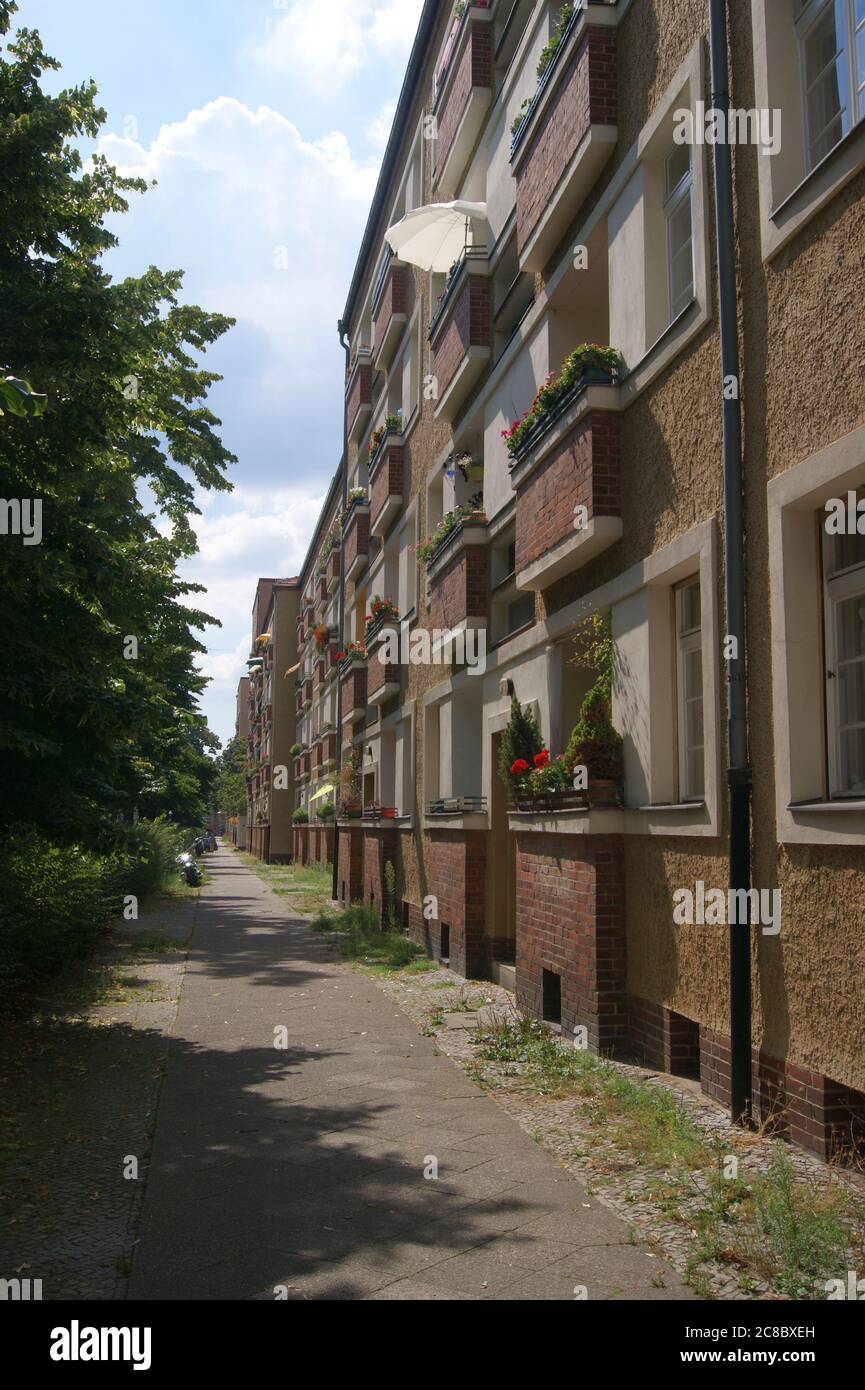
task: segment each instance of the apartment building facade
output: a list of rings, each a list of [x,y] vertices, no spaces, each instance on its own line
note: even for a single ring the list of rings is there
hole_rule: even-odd
[[[333,477],[300,577],[300,601],[297,619],[297,668],[291,688],[295,705],[297,737],[293,750],[296,793],[296,822],[293,829],[293,860],[300,864],[332,865],[335,845],[335,813],[339,799],[336,773],[339,731],[339,683],[340,569],[343,472],[341,466]]]
[[[235,738],[240,739],[242,747],[248,749],[249,731],[250,676],[242,676],[238,683],[236,699]],[[248,823],[247,812],[245,809],[240,815],[229,819],[228,833],[234,847],[245,852],[248,842]]]
[[[744,580],[747,598],[747,691],[752,775],[751,868],[764,916],[750,925],[753,1110],[820,1154],[855,1134],[865,1104],[865,541],[855,522],[865,480],[863,261],[865,225],[865,9],[855,0],[764,0],[732,5],[728,41],[730,101],[742,118],[731,132],[740,377],[721,382],[708,0],[636,0],[568,6],[537,0],[492,0],[487,4],[426,3],[341,325],[348,345],[345,479],[326,522],[341,542],[344,617],[335,679],[316,718],[339,729],[336,838],[338,896],[396,910],[405,931],[458,972],[512,984],[521,1008],[602,1049],[696,1077],[717,1100],[730,1101],[730,931],[728,919],[727,686],[736,659],[726,621],[723,397],[738,399],[744,431]],[[515,698],[534,717],[552,761],[568,749],[599,675],[586,653],[586,632],[605,635],[613,723],[622,739],[620,787],[537,795],[498,772]],[[392,253],[385,233],[413,210],[457,200],[466,208],[464,246],[449,268],[426,270]],[[315,616],[333,626],[339,595],[325,584]],[[846,531],[826,530],[834,499],[846,502]],[[614,350],[612,355],[574,352],[584,343]]]
[[[290,862],[292,855],[292,817],[295,800],[293,748],[296,722],[295,703],[286,672],[297,662],[297,620],[300,597],[300,580],[263,578],[258,581],[252,612],[252,638],[248,672],[247,761],[247,845],[249,852],[267,862]]]

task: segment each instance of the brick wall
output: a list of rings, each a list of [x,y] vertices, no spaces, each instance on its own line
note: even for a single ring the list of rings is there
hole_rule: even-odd
[[[430,582],[430,603],[428,627],[451,630],[468,617],[475,618],[486,617],[489,611],[488,552],[485,546],[467,545],[458,549],[436,571]]]
[[[333,825],[310,825],[308,829],[308,862],[317,865],[326,866],[333,864],[334,829]]]
[[[374,320],[374,344],[377,352],[394,314],[407,314],[407,276],[406,267],[402,265],[392,265],[387,273],[384,286],[376,308]]]
[[[629,1000],[630,1042],[636,1056],[644,1065],[652,1066],[671,1074],[696,1077],[699,1073],[700,1058],[699,1025],[655,1002],[631,996]]]
[[[344,563],[346,572],[354,562],[359,554],[366,556],[369,552],[370,520],[368,509],[360,510],[354,506],[343,538],[344,552]]]
[[[385,650],[384,646],[381,646],[369,656],[367,687],[367,700],[386,684],[399,683],[401,678],[401,673],[399,665],[386,663],[380,659]]]
[[[389,862],[397,869],[397,828],[370,828],[364,827],[362,831],[363,848],[362,861],[363,869],[362,898],[365,903],[373,906],[380,921],[383,921],[383,909],[386,897],[385,866]],[[394,908],[399,924],[399,903],[397,898]]]
[[[516,880],[517,1004],[525,1013],[542,1017],[542,970],[547,970],[561,977],[561,1020],[563,1031],[571,1034],[576,1026],[586,1026],[592,1050],[607,1051],[625,1044],[627,1032],[627,998],[625,992],[625,934],[623,849],[621,836],[574,836],[521,832],[516,836]]]
[[[302,825],[294,825],[292,829],[292,857],[295,864],[305,867],[309,862],[309,827]]]
[[[367,704],[367,665],[354,661],[342,679],[341,692],[341,708],[342,716],[346,717],[352,709],[365,709]]]
[[[437,955],[442,923],[448,924],[450,939],[450,965],[457,973],[472,977],[484,977],[490,964],[488,944],[484,936],[486,873],[486,832],[453,830],[433,830],[429,832],[428,892],[438,899],[438,914],[426,924],[435,941]]]
[[[590,124],[616,125],[617,121],[617,71],[615,31],[590,26],[566,63],[556,91],[536,128],[525,137],[529,143],[516,174],[516,193],[518,249],[522,251],[547,207],[559,182]]]
[[[351,429],[362,405],[370,405],[372,397],[372,367],[369,361],[357,366],[352,378],[349,392],[347,409],[348,415],[348,428]]]
[[[378,463],[370,483],[370,519],[374,523],[391,496],[401,496],[403,489],[403,446],[385,445],[383,452],[384,456]]]
[[[350,827],[340,827],[338,831],[338,895],[340,903],[344,906],[363,899],[363,831],[359,825]]]
[[[471,23],[463,51],[457,61],[457,67],[441,108],[436,111],[437,121],[436,166],[439,171],[444,167],[469,98],[473,88],[492,88],[493,81],[492,25],[487,23]]]
[[[517,490],[516,519],[516,564],[518,572],[574,534],[575,507],[580,504],[587,508],[588,516],[620,516],[620,432],[618,415],[605,411],[592,411],[560,442]]]
[[[492,347],[492,285],[488,277],[464,271],[463,283],[454,290],[452,302],[446,306],[433,335],[434,373],[437,379],[439,395],[444,395],[470,347]]]

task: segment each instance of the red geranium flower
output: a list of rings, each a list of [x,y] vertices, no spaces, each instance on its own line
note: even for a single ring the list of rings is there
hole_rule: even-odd
[[[548,749],[543,749],[535,755],[533,761],[536,769],[540,769],[548,765],[550,759],[550,755]]]
[[[525,760],[520,758],[514,761],[510,768],[511,775],[516,776],[522,775],[529,772],[531,770],[529,765]]]

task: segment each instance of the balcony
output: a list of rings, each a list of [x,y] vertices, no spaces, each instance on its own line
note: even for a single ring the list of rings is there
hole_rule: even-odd
[[[385,648],[381,647],[375,652],[370,654],[368,664],[367,701],[368,705],[380,705],[399,693],[401,686],[399,665],[388,663],[383,660]]]
[[[556,412],[544,418],[526,440],[511,466],[511,480],[516,492],[516,584],[519,589],[542,590],[569,573],[579,570],[621,538],[619,394],[615,383],[595,384],[580,381],[562,400]]]
[[[327,768],[336,763],[337,741],[337,736],[335,731],[329,731],[322,736],[321,749],[322,755],[321,762],[322,768]]]
[[[434,107],[437,129],[433,186],[437,192],[455,196],[491,104],[493,93],[493,42],[492,15],[490,9],[468,4],[455,24],[448,42],[443,64],[436,76],[436,94]]]
[[[403,439],[401,434],[389,432],[384,437],[369,463],[370,515],[370,534],[382,537],[386,534],[394,518],[401,510],[403,498]]]
[[[325,577],[329,595],[332,595],[338,587],[339,582],[340,564],[340,552],[338,547],[333,549],[327,560],[325,570]]]
[[[367,664],[365,658],[353,657],[343,663],[341,678],[341,697],[340,702],[342,725],[354,723],[366,717],[367,703]]]
[[[465,518],[451,531],[427,564],[427,578],[429,598],[429,627],[450,632],[486,629],[489,607],[488,559],[486,519],[481,513]]]
[[[381,281],[374,294],[373,325],[373,362],[376,370],[386,369],[391,363],[395,349],[403,333],[407,320],[408,286],[408,269],[402,262],[392,259],[387,264]]]
[[[511,164],[516,183],[517,241],[521,270],[542,271],[560,243],[613,151],[617,138],[617,54],[616,13],[612,7],[591,4],[592,16],[578,6],[565,29],[558,49],[539,85],[512,142]]]
[[[326,577],[323,575],[318,578],[316,585],[316,608],[320,611],[326,606],[329,598],[329,591]]]
[[[360,434],[371,409],[372,401],[372,378],[373,374],[371,349],[363,347],[359,349],[350,370],[346,386],[348,431],[350,440],[355,440]]]
[[[345,578],[346,582],[355,580],[367,566],[370,546],[370,506],[368,502],[354,502],[351,507],[344,523],[343,538]]]
[[[453,421],[491,361],[493,336],[492,287],[484,248],[470,248],[450,277],[437,307],[430,327],[429,336],[433,357],[433,374],[437,384],[436,417]]]
[[[313,682],[310,676],[303,681],[303,706],[307,707],[311,704],[313,695]]]

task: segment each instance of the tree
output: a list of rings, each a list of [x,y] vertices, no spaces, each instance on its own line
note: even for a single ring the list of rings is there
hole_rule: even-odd
[[[246,766],[247,762],[246,744],[241,736],[233,738],[215,761],[215,775],[211,799],[211,808],[228,816],[241,816],[246,814],[247,804]]]
[[[196,634],[214,620],[185,601],[201,587],[180,582],[176,567],[197,548],[190,524],[195,488],[228,490],[225,468],[234,461],[216,432],[220,422],[203,403],[216,375],[199,367],[198,358],[234,321],[179,302],[182,273],[148,268],[141,277],[114,282],[100,260],[116,242],[105,218],[127,210],[127,195],[147,190],[142,180],[124,178],[99,155],[84,169],[73,141],[96,136],[105,119],[92,82],[51,96],[41,90],[40,77],[59,65],[44,53],[38,34],[23,28],[0,54],[0,361],[15,365],[0,371],[4,384],[0,430],[0,498],[39,500],[43,543],[24,545],[20,536],[0,535],[0,583],[4,597],[4,640],[0,649],[0,781],[15,792],[0,803],[0,828],[27,821],[59,840],[100,841],[135,810],[198,819],[206,804],[214,764],[204,751],[213,742],[197,704],[204,682],[194,664],[203,647]],[[0,0],[0,42],[9,31],[15,0]]]

